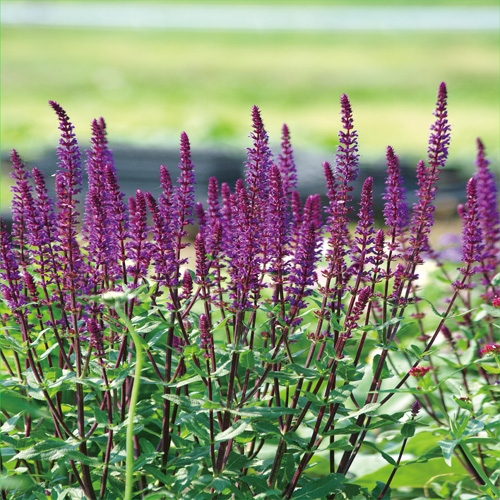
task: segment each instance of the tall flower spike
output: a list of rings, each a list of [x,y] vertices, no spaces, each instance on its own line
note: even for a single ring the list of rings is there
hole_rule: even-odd
[[[129,204],[131,216],[130,229],[130,235],[131,241],[129,241],[127,246],[128,250],[128,258],[134,263],[128,267],[128,271],[132,273],[134,277],[134,286],[137,285],[141,278],[146,276],[150,260],[150,245],[147,240],[148,232],[147,220],[146,203],[144,195],[141,190],[137,190],[135,199],[131,197]]]
[[[282,179],[284,192],[287,200],[290,199],[291,194],[297,187],[297,169],[294,160],[293,151],[290,140],[290,133],[286,124],[283,124],[282,129],[281,153],[278,158],[278,163]]]
[[[291,264],[291,269],[288,278],[288,284],[286,287],[287,296],[286,300],[295,308],[294,318],[288,317],[284,319],[292,326],[298,325],[302,320],[297,317],[299,311],[308,305],[304,299],[312,293],[312,286],[316,283],[317,277],[315,270],[317,260],[320,258],[320,243],[321,241],[320,232],[314,221],[309,221],[306,225],[304,220],[304,222]]]
[[[152,216],[154,233],[154,241],[151,247],[151,256],[154,260],[155,264],[156,280],[159,284],[164,284],[168,286],[176,284],[174,277],[175,275],[175,254],[173,248],[173,238],[172,234],[168,229],[160,209],[154,197],[149,192],[145,192],[144,195],[150,212]]]
[[[114,277],[118,274],[117,259],[117,252],[119,244],[117,237],[118,222],[111,215],[114,193],[108,192],[109,185],[106,181],[107,170],[114,172],[114,167],[112,157],[107,145],[105,123],[101,117],[98,121],[93,119],[92,126],[91,150],[87,151],[86,169],[88,176],[88,193],[86,199],[83,231],[86,236],[88,244],[89,259],[94,261],[91,271],[94,275],[94,279],[98,281],[105,271],[108,276]],[[106,269],[101,269],[105,263]]]
[[[447,117],[447,88],[443,81],[439,87],[435,112],[436,119],[430,128],[431,132],[429,140],[428,155],[429,164],[432,169],[440,169],[444,168],[448,155],[448,150],[450,142],[450,133],[451,129]]]
[[[375,230],[373,226],[373,177],[368,177],[365,181],[362,188],[360,207],[358,215],[358,223],[355,230],[355,235],[353,243],[351,247],[351,254],[353,262],[349,272],[354,274],[361,278],[369,274],[365,269],[365,265],[373,261],[372,255],[373,251],[374,239]]]
[[[467,194],[467,202],[462,214],[463,237],[462,246],[462,262],[466,265],[459,270],[466,277],[470,276],[479,271],[478,266],[474,266],[474,264],[481,261],[483,246],[483,241],[479,218],[477,196],[477,183],[475,178],[470,178],[466,186]],[[453,284],[457,285],[458,281]]]
[[[49,101],[50,106],[54,109],[58,118],[61,135],[57,152],[59,158],[58,169],[56,173],[56,189],[58,214],[57,219],[58,237],[62,254],[62,261],[65,271],[64,276],[69,287],[78,290],[83,290],[86,286],[83,281],[85,273],[83,268],[84,264],[77,239],[78,212],[76,208],[78,203],[77,196],[80,192],[82,183],[80,159],[80,152],[74,132],[74,128],[65,111],[59,104],[53,101]]]
[[[193,224],[194,206],[195,202],[194,195],[195,178],[194,175],[194,165],[191,160],[191,155],[189,139],[186,133],[182,131],[180,143],[180,161],[179,165],[180,173],[174,193],[175,199],[175,208],[174,233],[177,238],[176,249],[177,252],[188,246],[180,241],[188,235],[185,227],[190,224]],[[178,264],[183,264],[184,260]]]
[[[12,203],[11,207],[12,219],[12,237],[20,249],[21,264],[27,264],[26,260],[25,251],[26,235],[27,231],[25,217],[25,211],[29,208],[30,202],[25,196],[31,194],[32,188],[29,183],[30,176],[26,169],[25,165],[16,150],[12,150],[10,155],[13,170],[10,176],[15,183],[10,189],[12,193]]]
[[[482,257],[483,266],[486,273],[495,272],[500,262],[498,243],[500,239],[500,225],[498,199],[498,189],[494,174],[490,170],[488,166],[489,162],[486,158],[484,146],[478,137],[477,142],[476,172],[475,177],[477,185],[477,197],[479,218],[484,242],[484,247]]]
[[[12,247],[11,241],[3,220],[1,218],[1,279],[1,289],[2,295],[8,306],[13,310],[14,314],[18,314],[16,310],[27,301],[22,293],[23,285],[19,268],[15,253]]]
[[[205,283],[207,279],[208,263],[206,255],[205,240],[202,233],[198,233],[195,239],[196,270],[197,282],[199,284]]]
[[[392,147],[388,145],[386,154],[387,174],[385,182],[386,186],[383,198],[385,201],[383,212],[386,226],[391,227],[391,235],[394,237],[400,236],[406,228],[409,222],[409,209],[406,200],[406,191],[404,186],[404,182],[399,165],[399,160]]]
[[[349,338],[353,335],[351,335],[352,330],[356,328],[359,320],[362,314],[365,309],[371,294],[371,286],[366,286],[359,292],[357,301],[350,315],[346,318],[344,326],[344,331],[343,335]]]
[[[430,128],[431,132],[429,140],[428,155],[429,166],[425,167],[424,162],[419,162],[417,169],[417,177],[419,188],[417,193],[418,200],[413,209],[411,228],[410,248],[407,254],[412,266],[421,262],[421,252],[428,250],[428,236],[434,221],[435,208],[433,204],[435,198],[440,171],[445,165],[448,155],[448,149],[450,142],[450,128],[447,117],[447,89],[443,81],[439,87],[435,112],[436,119]]]
[[[339,134],[339,146],[337,147],[336,164],[336,171],[337,175],[344,184],[344,188],[348,191],[352,191],[352,187],[347,185],[357,179],[358,169],[358,161],[359,157],[358,152],[357,132],[353,126],[353,118],[351,105],[347,95],[342,94],[341,99],[341,118],[343,127]]]
[[[245,169],[245,176],[250,196],[251,203],[255,208],[256,212],[262,210],[261,203],[266,200],[269,189],[269,182],[268,184],[269,173],[272,163],[272,158],[271,151],[268,144],[268,135],[264,127],[259,108],[255,105],[252,110],[252,122],[253,132],[249,135],[253,142],[253,148],[247,148],[248,158]]]
[[[268,238],[268,249],[271,265],[271,272],[283,272],[285,265],[285,260],[287,253],[286,249],[289,241],[289,230],[288,215],[286,209],[286,200],[280,171],[278,165],[272,165],[269,177],[270,186],[269,191],[269,208],[267,214],[266,229],[265,233]]]
[[[200,342],[200,348],[206,351],[203,355],[204,358],[210,358],[209,351],[212,346],[212,336],[209,330],[209,323],[207,318],[205,314],[200,314],[199,320]]]

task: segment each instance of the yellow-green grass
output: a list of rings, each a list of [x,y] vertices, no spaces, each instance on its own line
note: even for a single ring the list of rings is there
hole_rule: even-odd
[[[350,97],[360,138],[360,152],[363,158],[383,157],[387,144],[393,145],[398,153],[416,158],[425,156],[429,125],[439,83],[445,80],[449,90],[449,116],[453,131],[451,160],[472,166],[476,136],[482,137],[491,156],[497,163],[499,136],[499,33],[411,32],[274,33],[266,32],[170,32],[138,30],[104,30],[4,27],[1,32],[2,46],[1,138],[3,152],[15,147],[25,159],[34,159],[45,147],[56,147],[58,138],[57,121],[47,102],[50,98],[61,103],[74,123],[81,143],[89,140],[89,124],[94,117],[103,116],[108,124],[111,144],[126,143],[171,146],[177,143],[181,130],[187,130],[194,148],[209,144],[229,145],[239,148],[248,146],[251,105],[259,105],[273,144],[278,144],[281,123],[288,122],[295,147],[335,149],[339,124],[339,97],[344,92]]]

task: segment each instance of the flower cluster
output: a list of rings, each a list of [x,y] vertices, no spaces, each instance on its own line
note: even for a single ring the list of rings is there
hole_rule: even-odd
[[[416,164],[417,198],[410,212],[398,158],[392,145],[386,148],[387,171],[381,218],[374,213],[374,178],[363,178],[359,204],[352,195],[359,168],[358,138],[350,101],[345,94],[340,97],[341,127],[335,161],[321,164],[326,183],[327,207],[318,193],[303,199],[297,190],[297,172],[289,127],[283,125],[280,152],[274,156],[259,108],[251,108],[252,128],[244,174],[233,186],[210,177],[206,202],[195,199],[195,167],[187,134],[181,133],[178,176],[173,176],[166,165],[159,166],[159,193],[138,190],[125,201],[102,117],[91,122],[91,145],[83,165],[73,126],[64,108],[51,100],[61,130],[55,200],[50,199],[44,177],[36,167],[29,170],[16,150],[11,152],[13,187],[12,230],[1,224],[1,320],[8,325],[2,338],[10,353],[1,357],[10,378],[5,386],[22,392],[22,398],[46,401],[43,423],[33,427],[31,413],[14,415],[3,409],[9,451],[16,449],[10,473],[25,472],[35,476],[48,469],[64,496],[63,485],[78,484],[87,499],[106,498],[107,487],[114,488],[113,498],[121,498],[121,430],[128,414],[127,453],[139,459],[128,463],[128,478],[137,478],[136,493],[158,490],[147,479],[153,476],[173,499],[235,495],[237,483],[248,499],[278,491],[285,500],[304,494],[313,477],[301,478],[328,435],[331,471],[336,483],[344,480],[370,432],[407,417],[402,448],[393,473],[377,498],[385,497],[421,408],[440,425],[447,400],[440,392],[438,413],[432,406],[431,389],[411,406],[410,417],[403,412],[387,420],[376,412],[412,377],[420,379],[431,371],[437,387],[442,358],[429,351],[440,335],[445,349],[473,351],[479,343],[481,356],[500,353],[493,328],[487,328],[470,313],[479,299],[489,322],[500,305],[498,279],[500,230],[496,182],[479,139],[475,175],[466,183],[467,202],[459,208],[463,226],[461,268],[448,261],[443,272],[451,294],[432,308],[439,318],[431,317],[418,280],[419,265],[435,256],[429,238],[439,175],[447,160],[450,135],[447,113],[447,90],[443,82],[439,90],[425,161]],[[466,398],[474,396],[466,380],[473,370],[491,387],[499,377],[486,360],[476,368],[450,360],[460,370]],[[140,427],[132,427],[140,379],[155,388],[139,402]],[[49,440],[47,449],[29,448],[33,434]],[[274,457],[260,455],[269,436],[276,448]],[[80,217],[79,199],[84,173],[88,188]],[[186,482],[184,469],[192,464],[199,480]],[[7,435],[16,427],[22,427],[21,441]],[[333,438],[339,432],[351,432],[347,442]],[[459,454],[462,464],[471,475],[474,467]],[[366,366],[372,383],[360,384]],[[482,291],[476,291],[471,277],[481,281]],[[327,495],[348,491],[341,485]],[[185,248],[194,246],[192,263]],[[261,477],[249,481],[250,470]],[[419,366],[423,358],[434,366]],[[466,399],[454,399],[453,404],[465,404]],[[307,425],[307,441],[300,425]],[[463,303],[467,313],[456,313]]]
[[[423,377],[429,372],[431,368],[427,367],[417,366],[418,367],[413,367],[409,370],[409,374],[415,378],[419,378]]]

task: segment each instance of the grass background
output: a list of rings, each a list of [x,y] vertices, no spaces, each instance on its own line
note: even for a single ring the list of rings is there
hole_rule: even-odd
[[[34,160],[47,148],[56,148],[58,139],[57,120],[46,103],[51,98],[63,105],[75,125],[80,143],[84,145],[89,141],[90,121],[101,115],[107,120],[111,146],[124,143],[140,146],[176,146],[181,130],[188,132],[193,148],[204,146],[243,148],[248,146],[251,105],[259,104],[272,144],[278,144],[281,124],[285,122],[290,126],[294,147],[304,149],[324,149],[327,160],[334,151],[339,127],[339,97],[344,92],[350,97],[358,130],[362,160],[382,159],[387,145],[391,144],[399,154],[416,160],[425,156],[429,127],[439,82],[446,81],[449,91],[449,116],[452,127],[451,161],[472,172],[476,136],[482,137],[494,165],[498,164],[499,138],[499,34],[494,32],[350,32],[324,33],[288,32],[213,32],[39,28],[18,26],[1,28],[2,91],[1,96],[1,155],[15,147],[26,160]],[[3,182],[2,199],[8,201],[7,182]],[[472,2],[438,2],[443,5],[464,5]],[[498,5],[498,2],[476,2],[477,5]],[[423,5],[432,2],[396,2]],[[346,4],[342,2],[315,2],[323,4]],[[395,2],[369,2],[385,5]]]

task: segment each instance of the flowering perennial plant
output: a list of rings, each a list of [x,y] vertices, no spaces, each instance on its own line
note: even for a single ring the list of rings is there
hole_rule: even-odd
[[[101,499],[375,499],[428,497],[429,488],[442,498],[498,498],[498,416],[499,219],[497,185],[481,141],[477,141],[476,174],[466,183],[466,203],[457,208],[463,223],[461,264],[443,261],[430,243],[440,171],[445,168],[450,140],[445,83],[440,84],[426,158],[418,163],[416,201],[410,210],[397,155],[389,145],[382,228],[374,222],[372,177],[364,178],[359,205],[353,197],[353,184],[361,173],[352,106],[346,94],[341,96],[341,128],[335,162],[323,164],[328,204],[322,208],[319,194],[301,200],[289,128],[283,125],[280,154],[273,156],[259,108],[254,107],[245,177],[232,186],[210,178],[206,205],[194,199],[195,172],[188,136],[182,132],[177,182],[168,166],[159,166],[160,196],[139,190],[128,200],[124,200],[102,118],[93,121],[91,145],[82,170],[81,155],[67,111],[51,100],[61,130],[55,201],[48,196],[44,177],[36,167],[29,171],[16,151],[12,151],[13,204],[11,232],[1,223],[2,352],[2,499],[74,498]],[[433,287],[425,287],[422,264],[434,262]],[[420,470],[421,482],[404,485],[405,471]],[[89,182],[84,204],[80,205],[83,171]],[[367,460],[378,470],[375,476],[365,473]],[[194,242],[189,243],[189,225],[198,228]],[[187,247],[192,244],[195,255],[188,261]]]

